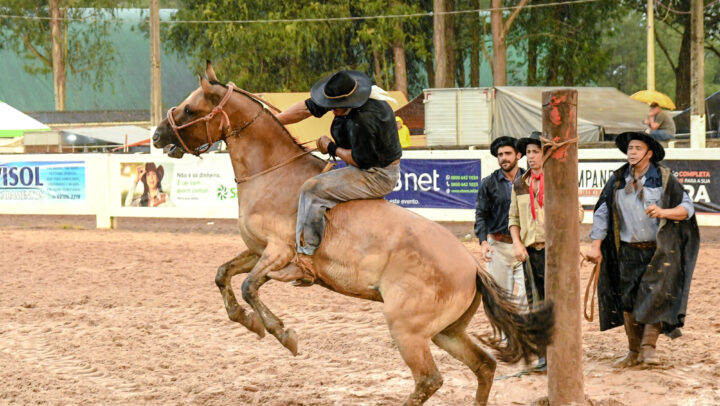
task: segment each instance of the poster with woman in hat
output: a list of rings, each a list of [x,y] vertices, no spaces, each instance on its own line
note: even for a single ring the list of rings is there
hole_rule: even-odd
[[[163,180],[165,171],[162,165],[157,166],[152,161],[147,163],[127,164],[126,169],[135,174],[133,182],[123,200],[125,207],[158,207],[162,206],[167,207],[172,206],[168,193],[163,191]],[[135,169],[130,166],[135,164]],[[138,188],[142,183],[142,189]]]

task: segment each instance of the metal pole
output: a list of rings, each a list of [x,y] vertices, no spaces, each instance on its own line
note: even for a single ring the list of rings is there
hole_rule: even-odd
[[[159,6],[159,0],[150,0],[150,22],[150,68],[151,72],[150,101],[150,113],[151,131],[154,132],[155,127],[161,122],[162,118],[161,60],[160,41]],[[162,154],[162,150],[155,149],[151,144],[151,153],[156,154]]]
[[[551,155],[544,164],[545,190],[546,273],[545,278],[546,299],[555,302],[555,325],[552,344],[548,349],[548,395],[550,405],[584,404],[584,386],[582,348],[581,305],[579,265],[580,254],[579,239],[578,203],[578,146],[575,141],[547,151]],[[577,139],[577,91],[569,88],[543,92],[543,135],[557,144]]]
[[[654,33],[654,0],[648,0],[647,15],[647,86],[647,90],[655,90],[655,55],[654,44],[655,40]]]
[[[704,97],[704,28],[703,24],[704,8],[704,4],[703,0],[691,0],[691,127],[690,148],[705,148],[706,144],[706,121]]]

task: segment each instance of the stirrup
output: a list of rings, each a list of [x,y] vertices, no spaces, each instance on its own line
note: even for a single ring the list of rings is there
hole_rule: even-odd
[[[291,262],[295,264],[303,273],[303,277],[298,279],[292,283],[294,287],[295,286],[309,286],[315,283],[317,276],[314,269],[314,264],[312,260],[312,256],[304,254],[296,253],[294,257]]]

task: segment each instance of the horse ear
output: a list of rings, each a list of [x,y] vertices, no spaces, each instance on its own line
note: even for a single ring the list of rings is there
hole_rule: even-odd
[[[209,82],[209,81],[202,77],[203,76],[198,75],[199,79],[199,83],[205,94],[208,95],[212,94],[212,86]]]
[[[206,60],[206,75],[208,79],[208,80],[213,81],[219,82],[215,73],[212,67],[211,61],[210,60]]]

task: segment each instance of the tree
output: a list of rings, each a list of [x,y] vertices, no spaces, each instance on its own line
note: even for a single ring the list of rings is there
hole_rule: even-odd
[[[520,0],[505,20],[502,15],[503,0],[492,0],[491,5],[491,26],[493,49],[492,67],[493,75],[493,84],[496,86],[505,86],[507,83],[507,38],[514,21],[523,8],[528,2],[528,0]]]
[[[409,97],[427,87],[424,70],[418,67],[432,61],[431,43],[432,33],[431,19],[422,16],[409,18],[378,18],[313,22],[292,21],[283,22],[227,24],[173,24],[165,28],[170,46],[177,53],[191,56],[193,66],[202,67],[204,59],[211,59],[228,80],[233,80],[237,85],[253,91],[305,91],[322,76],[343,68],[353,69],[365,72],[380,86],[405,92]],[[265,0],[247,0],[239,8],[233,0],[183,0],[184,6],[173,16],[174,20],[267,20],[342,17],[380,16],[422,13],[432,0],[414,2],[395,0],[365,0],[354,2],[331,0],[324,2],[280,2]]]
[[[507,38],[507,45],[526,49],[527,57],[523,64],[526,68],[526,85],[565,86],[577,86],[597,83],[603,79],[614,55],[611,50],[602,45],[605,38],[616,34],[614,28],[620,14],[620,6],[611,2],[599,2],[590,4],[565,4],[546,7],[529,8],[517,17],[512,37]],[[551,0],[539,0],[532,4],[551,3]]]
[[[452,14],[446,13],[454,10],[454,4],[453,0],[434,0],[433,5],[433,19],[434,23],[433,32],[433,41],[435,56],[435,77],[434,86],[441,88],[455,87],[455,74],[454,31],[454,27]]]
[[[656,20],[655,28],[656,32],[655,40],[675,75],[675,103],[678,109],[687,108],[690,104],[690,78],[691,74],[690,53],[690,39],[691,31],[690,12],[690,0],[666,0],[662,2],[657,2],[655,10]],[[720,56],[720,47],[718,43],[718,34],[720,34],[720,3],[707,1],[704,16],[705,38],[705,47],[716,56]],[[642,0],[626,0],[625,4],[645,16],[647,12],[647,2]],[[671,54],[671,41],[672,35],[680,36],[680,44],[675,59]],[[662,29],[659,25],[668,29],[667,33]]]
[[[211,59],[217,71],[241,87],[257,92],[278,91],[307,91],[317,79],[338,69],[351,68],[367,72],[369,59],[357,53],[354,41],[355,22],[341,21],[223,24],[171,24],[166,36],[172,49],[179,54],[191,56],[192,66],[199,70],[204,66],[204,60]],[[349,3],[338,0],[323,2],[280,2],[265,0],[250,0],[238,3],[232,0],[186,0],[172,19],[209,21],[226,20],[264,20],[351,17]]]
[[[107,39],[115,12],[116,2],[105,0],[88,1],[84,0],[49,0],[49,4],[40,4],[33,0],[10,0],[0,8],[4,14],[30,17],[26,19],[5,19],[3,28],[0,32],[0,39],[5,45],[23,56],[26,61],[25,70],[32,74],[46,74],[52,72],[54,84],[55,106],[56,110],[65,110],[66,88],[67,74],[68,70],[83,80],[92,80],[94,87],[100,89],[108,82],[107,78],[111,76],[114,59],[114,49]]]

